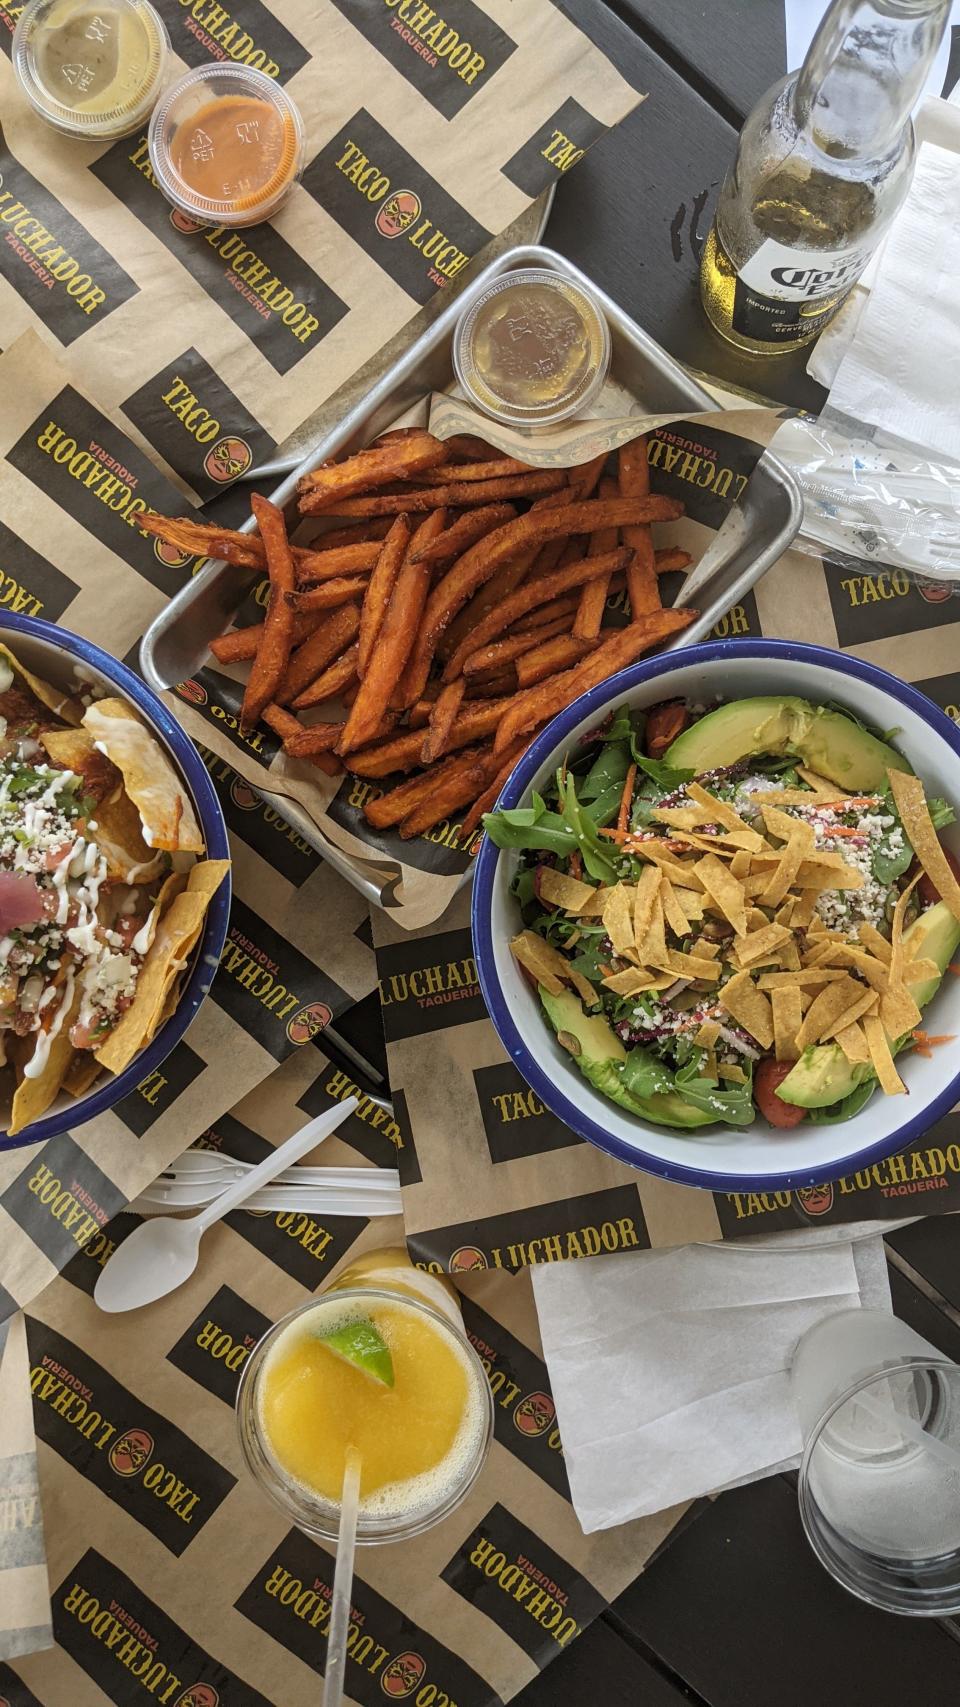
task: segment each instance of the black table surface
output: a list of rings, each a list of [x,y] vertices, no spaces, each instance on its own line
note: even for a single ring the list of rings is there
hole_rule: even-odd
[[[960,1698],[960,1621],[898,1618],[876,1612],[838,1587],[818,1565],[800,1529],[794,1476],[781,1475],[697,1504],[649,1567],[602,1617],[517,1698],[520,1707],[755,1707],[899,1707],[915,1702],[937,1707]],[[804,355],[765,360],[742,357],[711,332],[698,306],[697,266],[714,199],[745,115],[760,93],[786,71],[782,0],[563,0],[574,17],[648,99],[561,183],[545,240],[573,260],[673,354],[696,370],[782,403],[818,409],[824,395],[804,372]],[[933,1218],[893,1233],[886,1241],[894,1308],[925,1337],[960,1362],[960,1232],[953,1218]],[[369,1058],[380,1020],[373,997],[337,1024]]]

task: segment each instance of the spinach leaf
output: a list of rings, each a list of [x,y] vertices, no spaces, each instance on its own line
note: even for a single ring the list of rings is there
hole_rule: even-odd
[[[885,886],[890,886],[911,864],[913,857],[913,849],[905,832],[901,828],[898,821],[881,836],[874,846],[871,855],[871,870],[874,877]],[[891,845],[897,829],[901,829],[900,846]]]

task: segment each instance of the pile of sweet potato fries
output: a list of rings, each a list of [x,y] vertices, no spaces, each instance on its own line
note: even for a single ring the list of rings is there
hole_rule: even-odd
[[[140,525],[177,548],[269,574],[270,589],[266,620],[213,640],[211,649],[220,662],[252,661],[241,713],[245,730],[263,721],[280,736],[286,752],[336,775],[341,767],[372,781],[412,772],[408,779],[369,800],[363,810],[370,825],[412,838],[465,809],[460,836],[470,836],[522,753],[546,722],[578,697],[693,620],[694,610],[661,608],[657,575],[691,562],[686,551],[654,549],[650,524],[679,517],[681,503],[649,492],[646,440],[640,437],[618,452],[616,478],[603,478],[606,455],[575,469],[538,469],[501,455],[477,438],[440,440],[417,428],[385,433],[372,447],[315,470],[300,482],[300,515],[349,522],[322,533],[309,549],[290,543],[284,515],[263,496],[251,500],[260,535],[224,530],[188,519],[141,515]],[[623,588],[630,605],[628,626],[602,629],[607,600]]]

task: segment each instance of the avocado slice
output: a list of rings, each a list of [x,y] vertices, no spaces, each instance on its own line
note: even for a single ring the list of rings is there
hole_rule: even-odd
[[[808,1108],[827,1107],[841,1100],[874,1073],[871,1063],[850,1063],[837,1043],[809,1046],[775,1093],[785,1102]],[[924,1008],[936,993],[945,971],[960,943],[960,924],[942,901],[920,915],[904,934],[903,940],[908,957],[934,959],[940,968],[941,975],[907,986],[919,1007]],[[891,1048],[897,1040],[890,1038]]]
[[[854,790],[872,790],[884,787],[887,768],[905,771],[912,769],[904,757],[841,713],[794,696],[773,696],[731,701],[705,716],[680,734],[663,755],[666,765],[703,772],[725,767],[755,754],[794,755],[829,781]]]
[[[573,992],[566,991],[556,995],[539,986],[540,999],[549,1020],[560,1038],[565,1034],[579,1044],[579,1053],[570,1051],[583,1075],[596,1090],[635,1115],[655,1123],[682,1128],[692,1128],[714,1123],[714,1116],[691,1105],[678,1093],[666,1093],[640,1098],[629,1092],[622,1082],[620,1066],[628,1053],[603,1014],[588,1015]]]

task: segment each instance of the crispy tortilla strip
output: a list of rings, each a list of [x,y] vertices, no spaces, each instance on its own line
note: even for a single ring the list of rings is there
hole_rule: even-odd
[[[862,986],[847,975],[844,979],[830,982],[815,998],[805,1015],[796,1039],[801,1050],[825,1036],[838,1020],[859,1003],[863,992]]]
[[[390,704],[413,646],[429,589],[430,569],[428,564],[412,562],[412,552],[415,547],[438,536],[446,525],[446,511],[438,510],[426,518],[412,537],[401,566],[358,693],[348,717],[339,748],[340,753],[348,753],[368,742]],[[422,736],[417,745],[417,762],[422,748]]]
[[[868,988],[846,1011],[839,1020],[832,1022],[822,1030],[820,1041],[836,1038],[839,1032],[862,1018],[865,1014],[877,1012],[880,1000],[877,992]]]
[[[859,1022],[855,1021],[851,1024],[838,1030],[834,1039],[840,1046],[847,1060],[855,1064],[870,1061],[870,1054],[863,1029]]]
[[[95,1053],[99,1064],[115,1073],[121,1072],[157,1030],[172,986],[186,968],[190,953],[198,938],[211,900],[230,870],[230,861],[203,860],[192,867],[185,885],[160,914],[152,942],[140,970],[133,1002]]]
[[[657,981],[654,974],[646,969],[627,968],[617,973],[606,976],[603,980],[604,987],[619,995],[627,996],[640,993],[643,991],[653,989]]]
[[[151,850],[204,852],[204,844],[191,799],[160,742],[122,699],[106,698],[94,702],[84,711],[83,724],[97,746],[117,767],[123,778],[125,791],[134,804],[141,820],[143,840]]]
[[[713,853],[708,853],[695,863],[693,870],[716,907],[733,927],[738,936],[744,936],[747,930],[744,895],[742,885]]]
[[[78,701],[65,692],[27,670],[5,644],[0,643],[0,656],[10,665],[15,677],[21,678],[35,699],[62,721],[77,727],[82,719],[83,707]],[[4,695],[9,689],[0,690],[0,706]]]
[[[442,463],[445,457],[443,444],[424,430],[418,430],[403,439],[393,439],[375,449],[363,450],[341,462],[322,466],[303,477],[298,483],[298,493],[309,495],[318,505],[387,484],[410,473]]]
[[[74,1052],[69,1036],[70,1029],[77,1017],[81,1001],[81,991],[78,985],[69,998],[69,1006],[64,1013],[59,1008],[52,1018],[51,1025],[58,1025],[57,1033],[50,1044],[44,1065],[36,1077],[23,1076],[14,1093],[8,1135],[13,1136],[25,1129],[48,1109],[58,1094]],[[29,1065],[34,1056],[39,1040],[35,1033],[31,1035],[33,1046],[24,1065]]]
[[[794,882],[804,859],[814,851],[815,835],[812,825],[798,819],[794,824],[789,837],[782,850],[780,860],[764,893],[765,904],[776,907],[784,898]]]
[[[678,938],[685,938],[689,933],[690,928],[687,914],[677,897],[674,886],[666,875],[661,873],[660,891],[666,924]],[[650,866],[650,871],[659,869]]]
[[[431,592],[410,670],[411,702],[420,695],[441,637],[466,602],[502,566],[521,553],[560,537],[591,532],[602,526],[620,526],[630,522],[675,519],[682,511],[682,504],[672,499],[651,497],[634,500],[589,500],[535,509],[495,530],[464,553]]]
[[[665,967],[668,961],[668,951],[666,943],[664,914],[659,891],[654,896],[649,925],[642,942],[637,944],[636,951],[643,965]]]
[[[250,731],[259,720],[265,705],[274,701],[285,672],[293,642],[295,612],[288,599],[296,587],[294,564],[283,512],[261,495],[254,494],[250,501],[264,547],[270,584],[270,595],[262,641],[251,667],[245,690],[240,716],[241,731]]]
[[[881,994],[885,994],[889,986],[889,967],[867,951],[850,944],[836,945],[836,958],[841,961],[850,962],[870,986]]]
[[[685,627],[696,618],[694,610],[673,610],[656,612],[612,634],[574,668],[546,680],[517,696],[495,734],[495,751],[499,752],[512,744],[522,735],[552,717],[580,695],[618,672],[655,644]]]
[[[653,919],[655,902],[663,880],[660,868],[655,865],[649,865],[642,872],[636,887],[634,905],[634,938],[637,951],[641,952]]]
[[[634,948],[633,911],[633,892],[622,882],[610,889],[602,915],[603,924],[609,936],[615,954],[621,955]]]
[[[717,1078],[736,1084],[743,1084],[747,1082],[747,1077],[743,1069],[733,1063],[721,1063],[717,1069]]]
[[[702,1022],[695,1036],[695,1042],[700,1046],[706,1048],[712,1048],[716,1043],[721,1031],[720,1021],[709,1019]]]
[[[549,905],[557,906],[566,912],[575,915],[580,915],[598,893],[594,887],[546,865],[539,870],[538,885],[539,898]]]
[[[777,972],[761,973],[756,981],[761,989],[774,990],[780,988],[800,987],[804,986],[819,987],[829,982],[836,982],[846,977],[847,973],[841,969],[825,969],[816,968],[810,969]]]
[[[748,825],[731,805],[716,798],[694,780],[684,786],[689,797],[705,810],[709,810],[712,815],[707,821],[714,822],[725,828],[754,838],[757,849],[763,849],[765,839]]]
[[[831,801],[844,800],[850,798],[849,793],[834,783],[823,777],[808,767],[798,766],[797,773],[817,797],[817,804],[825,804]]]
[[[751,872],[751,856],[748,851],[740,849],[734,853],[730,863],[730,870],[733,876],[740,880],[745,879]]]
[[[518,963],[552,994],[559,994],[563,989],[568,973],[568,967],[565,958],[541,936],[533,931],[525,930],[511,940],[510,949]]]
[[[533,472],[499,478],[483,482],[453,481],[438,486],[410,487],[399,493],[366,495],[334,500],[317,493],[305,493],[299,501],[302,515],[332,514],[341,517],[369,517],[428,512],[441,508],[488,505],[496,501],[529,498],[567,487],[567,470],[538,469]]]
[[[735,955],[740,966],[751,965],[764,959],[783,944],[790,940],[790,930],[786,927],[772,922],[736,940]]]
[[[905,772],[888,769],[887,775],[901,821],[920,864],[954,917],[960,920],[960,887],[941,847],[927,807],[922,783],[918,777]]]
[[[660,867],[670,886],[674,899],[690,923],[701,921],[704,915],[703,893],[686,886],[684,882],[680,882],[668,872],[665,866]]]
[[[287,706],[309,687],[317,678],[357,637],[360,627],[360,613],[355,605],[346,605],[337,609],[324,619],[310,636],[292,653],[278,689],[276,703]]]
[[[872,924],[862,923],[859,928],[859,942],[878,959],[889,966],[892,956],[892,948],[889,940],[884,936]]]
[[[581,973],[574,966],[567,964],[566,974],[587,1010],[601,1005],[601,997],[595,986]]]
[[[791,928],[795,931],[807,929],[812,926],[816,914],[815,910],[819,891],[808,887],[795,903],[791,919]]]
[[[805,858],[801,863],[794,886],[820,892],[831,889],[846,890],[856,890],[862,888],[865,880],[862,872],[854,867],[844,865],[836,869],[823,869],[819,862],[815,864]]]
[[[911,881],[900,894],[895,905],[891,926],[891,957],[889,967],[889,982],[891,991],[896,991],[903,986],[903,932],[905,912],[913,890],[920,879],[921,874],[919,870]]]
[[[906,1088],[896,1069],[882,1021],[878,1015],[867,1015],[862,1022],[871,1060],[879,1082],[885,1093],[891,1095],[906,1093]],[[888,771],[888,776],[906,773],[893,773]]]
[[[689,953],[667,949],[666,969],[672,970],[679,976],[706,982],[715,982],[719,979],[721,968],[714,959]]]
[[[410,545],[410,529],[406,517],[401,515],[394,520],[384,542],[364,594],[360,617],[358,667],[361,679],[365,676],[402,565]]]
[[[769,1048],[774,1042],[773,1016],[770,999],[754,985],[749,969],[737,973],[718,991],[716,1001],[764,1048]]]
[[[885,1030],[890,1037],[897,1038],[912,1030],[920,1021],[920,1009],[906,987],[901,987],[895,990],[891,989],[879,998],[879,1013]]]
[[[802,1020],[800,993],[793,985],[773,987],[771,998],[774,1033],[775,1056],[777,1061],[793,1061],[799,1058],[800,1052],[796,1039]]]

